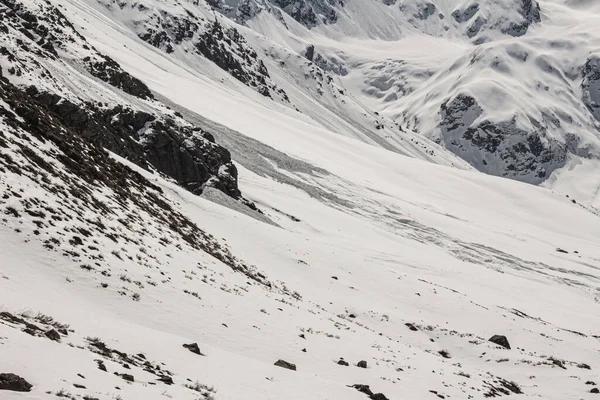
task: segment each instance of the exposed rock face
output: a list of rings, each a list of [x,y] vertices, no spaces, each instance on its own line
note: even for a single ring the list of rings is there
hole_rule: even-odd
[[[88,71],[95,77],[104,81],[118,88],[131,95],[144,99],[153,99],[153,95],[147,86],[142,82],[121,69],[118,63],[106,56],[103,56],[104,60],[94,62],[87,60]]]
[[[528,30],[530,26],[541,21],[540,7],[536,0],[503,0],[501,4],[505,7],[500,8],[492,14],[480,12],[483,7],[480,3],[486,4],[490,1],[472,2],[456,9],[452,12],[452,16],[455,21],[460,24],[467,23],[466,35],[470,38],[475,38],[484,27],[491,29],[497,29],[505,34],[516,37],[524,35]],[[511,9],[517,10],[518,16],[508,18],[502,10]]]
[[[582,90],[584,103],[595,118],[600,122],[600,57],[596,55],[589,57],[583,68],[583,78],[581,86]]]
[[[314,27],[319,24],[330,24],[334,23],[338,20],[339,14],[338,8],[343,7],[344,3],[342,0],[244,0],[240,1],[228,0],[209,0],[208,3],[220,12],[239,23],[243,23],[260,13],[266,11],[276,16],[285,24],[284,19],[281,14],[281,10],[299,23],[309,28]]]
[[[347,75],[349,71],[345,63],[341,60],[335,57],[326,58],[323,56],[316,50],[314,45],[308,45],[303,52],[304,57],[326,72],[330,72],[339,75],[343,76]]]
[[[265,96],[270,97],[269,86],[266,80],[271,78],[262,60],[259,59],[256,51],[247,46],[245,40],[235,28],[226,30],[219,22],[215,20],[206,31],[201,34],[195,44],[198,51],[221,68],[229,73],[238,80],[249,86],[257,88],[258,92]]]
[[[6,105],[0,108],[0,117],[4,126],[0,141],[0,174],[11,173],[30,180],[36,184],[41,192],[76,200],[63,206],[68,211],[61,210],[63,220],[72,219],[71,215],[87,210],[100,214],[121,216],[119,229],[129,233],[122,236],[117,229],[98,220],[86,220],[86,235],[91,230],[116,242],[137,235],[143,236],[147,225],[164,227],[171,235],[171,239],[177,238],[193,248],[207,253],[257,282],[270,285],[264,276],[255,272],[253,268],[239,261],[230,252],[188,219],[173,208],[162,195],[162,190],[137,172],[110,156],[100,143],[100,139],[91,139],[90,132],[108,132],[99,115],[87,109],[82,110],[74,109],[74,119],[79,121],[86,112],[90,119],[89,128],[74,125],[58,115],[53,108],[59,104],[47,102],[56,95],[39,94],[36,90],[21,90],[0,75],[0,100]],[[40,330],[29,323],[28,329]],[[105,199],[99,200],[100,190]],[[52,213],[59,212],[52,208]]]
[[[28,87],[27,92],[43,111],[91,143],[101,146],[146,169],[154,169],[172,178],[184,187],[198,195],[206,185],[214,187],[254,208],[253,204],[242,199],[237,183],[237,170],[228,151],[215,143],[212,135],[193,126],[180,117],[160,111],[153,113],[139,111],[123,103],[108,109],[106,104],[87,101],[84,87],[81,93],[75,94],[65,91],[63,86],[38,60],[44,59],[59,65],[64,57],[88,71],[91,75],[130,95],[152,102],[153,95],[146,85],[123,70],[117,62],[97,51],[78,33],[70,22],[56,7],[41,1],[23,3],[17,0],[0,0],[0,31],[13,33],[4,37],[5,47],[0,48],[0,62],[6,69],[4,73],[9,79],[17,78],[20,83],[29,81],[36,86]],[[245,71],[240,62],[231,67],[240,71],[238,78],[258,86],[266,86],[267,73],[263,64],[255,76]],[[171,32],[173,42],[180,42],[189,36],[194,25],[189,21],[180,20]],[[212,32],[224,41],[235,39],[243,49],[243,40],[236,31],[226,34],[218,25]],[[256,53],[247,48],[246,61],[256,59]],[[26,116],[33,122],[40,117],[30,110]],[[214,49],[208,44],[206,49]],[[270,95],[266,88],[265,95]]]
[[[486,120],[475,122],[483,113],[482,109],[474,98],[465,94],[460,94],[442,104],[440,112],[441,116],[441,121],[440,125],[445,146],[459,156],[471,162],[474,167],[489,174],[503,176],[518,180],[536,184],[545,180],[554,169],[561,167],[566,163],[567,146],[556,141],[546,136],[542,124],[538,121],[532,121],[533,126],[539,126],[538,130],[528,132],[518,126],[515,119],[501,122],[492,122]]]
[[[160,49],[170,54],[178,50],[184,54],[189,51],[190,47],[238,80],[266,97],[277,98],[287,102],[288,98],[284,91],[273,82],[265,65],[258,54],[239,32],[235,27],[229,27],[221,23],[218,18],[208,21],[194,12],[194,7],[198,4],[179,4],[175,7],[164,8],[148,7],[133,1],[99,0],[116,15],[130,9],[136,9],[135,28],[138,37],[155,47]],[[252,13],[249,2],[243,2],[238,5],[246,12]],[[214,7],[227,7],[216,0],[208,2]]]
[[[26,380],[17,375],[10,373],[0,373],[0,390],[12,391],[23,392],[30,392],[32,387]]]
[[[59,58],[61,52],[67,51],[65,45],[70,44],[79,45],[83,51],[88,50],[90,54],[83,58],[82,63],[91,75],[134,96],[144,99],[153,99],[152,93],[145,84],[122,69],[119,64],[110,58],[97,52],[75,29],[69,20],[63,15],[59,9],[49,4],[42,3],[26,6],[18,0],[0,0],[0,27],[6,34],[10,30],[19,32],[36,44],[32,48],[22,41],[18,43],[22,49],[37,56],[55,59]],[[23,73],[23,69],[16,67],[14,73]],[[9,50],[4,48],[4,55],[8,55]]]
[[[213,136],[182,121],[171,118],[162,118],[146,113],[119,106],[109,109],[100,109],[90,104],[82,107],[56,95],[45,93],[38,93],[34,87],[30,87],[27,91],[46,107],[46,112],[76,131],[91,142],[97,143],[123,157],[146,169],[154,168],[160,172],[174,179],[182,186],[194,193],[200,194],[204,185],[212,186],[237,199],[242,197],[237,185],[237,169],[233,164],[228,150],[214,143]]]

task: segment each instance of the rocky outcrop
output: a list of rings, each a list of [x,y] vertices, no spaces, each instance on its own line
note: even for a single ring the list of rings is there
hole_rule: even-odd
[[[119,217],[119,229],[105,223],[108,219],[86,219],[86,228],[76,242],[91,245],[91,231],[116,243],[120,240],[127,241],[130,237],[143,236],[147,226],[162,226],[169,235],[197,250],[203,251],[253,280],[270,287],[271,283],[249,266],[236,259],[227,248],[221,245],[194,223],[174,209],[162,194],[162,189],[125,164],[118,161],[107,152],[102,144],[103,134],[118,135],[119,131],[106,125],[101,111],[94,112],[91,105],[80,106],[62,101],[54,102],[58,96],[39,92],[35,89],[23,90],[12,84],[0,74],[0,100],[5,107],[0,107],[0,117],[3,127],[3,133],[0,138],[0,175],[9,173],[34,183],[41,194],[46,194],[67,200],[56,207],[62,209],[60,213],[52,207],[44,209],[51,215],[61,214],[60,220],[72,220],[71,215],[89,211],[103,217],[110,215]],[[65,118],[56,110],[71,110],[73,118]],[[146,115],[137,117],[138,123],[150,118]],[[60,108],[62,103],[67,104],[64,109]],[[52,251],[55,245],[46,247]],[[155,117],[158,122],[164,119]],[[131,117],[130,122],[137,118]]]
[[[504,28],[501,32],[515,37],[522,36],[526,33],[531,25],[537,23],[541,22],[540,7],[536,0],[518,0],[518,10],[523,19],[521,22],[511,21],[508,27]]]
[[[92,104],[78,105],[57,95],[39,92],[35,87],[30,87],[27,92],[33,96],[45,107],[45,111],[92,143],[96,143],[146,169],[154,169],[176,180],[180,185],[196,194],[200,194],[205,185],[212,186],[237,199],[241,199],[241,193],[237,186],[237,169],[233,164],[228,150],[215,143],[211,134],[188,124],[182,119],[169,117],[163,118],[121,106],[103,110]]]
[[[171,8],[146,7],[134,2],[109,0],[100,0],[116,15],[127,9],[136,8],[138,12],[135,17],[134,28],[138,37],[151,45],[164,51],[169,54],[176,52],[179,47],[181,53],[195,52],[209,60],[239,81],[267,97],[289,101],[287,94],[273,82],[265,65],[257,52],[245,39],[235,27],[221,23],[216,16],[214,20],[209,21],[193,12],[193,5],[181,5]],[[211,1],[210,4],[215,7],[227,7],[218,1]],[[240,8],[245,4],[249,6],[249,2],[243,2],[239,4]]]
[[[88,58],[84,59],[86,63],[87,68],[91,75],[113,86],[122,90],[126,93],[144,99],[153,99],[153,96],[150,90],[143,82],[126,72],[113,60],[106,56],[102,56],[103,60],[99,61],[93,61]]]
[[[581,85],[584,103],[596,120],[600,121],[600,57],[596,55],[589,57],[582,70],[583,78]]]
[[[267,80],[271,80],[269,74],[262,60],[258,59],[258,54],[251,48],[247,45],[245,40],[235,28],[226,29],[216,20],[210,24],[206,31],[199,35],[198,39],[195,43],[195,47],[200,53],[241,82],[256,89],[260,93],[265,96],[271,97]]]
[[[71,23],[62,13],[59,9],[47,3],[35,3],[27,6],[18,0],[0,0],[0,29],[6,33],[10,31],[17,31],[36,45],[30,46],[22,41],[17,41],[17,45],[26,52],[39,57],[57,59],[64,53],[73,53],[72,49],[66,48],[67,44],[89,53],[81,60],[83,65],[91,75],[131,95],[144,99],[152,99],[153,95],[145,84],[122,69],[120,65],[110,58],[97,52],[77,31]],[[10,51],[5,48],[4,52]]]
[[[479,120],[483,113],[482,109],[474,98],[465,94],[460,94],[455,97],[443,103],[440,110],[441,121],[440,125],[443,143],[446,147],[460,157],[468,161],[476,168],[489,174],[502,176],[530,183],[538,184],[546,179],[552,171],[564,165],[566,161],[568,146],[546,136],[544,126],[538,121],[531,120],[531,124],[539,128],[528,132],[517,125],[515,118],[501,122],[494,122],[487,120]]]
[[[285,20],[282,15],[282,12],[286,14],[305,27],[312,28],[320,24],[332,24],[338,21],[339,15],[339,9],[344,6],[343,0],[245,0],[232,2],[227,0],[209,0],[208,3],[217,10],[237,22],[242,24],[262,12],[268,12],[272,14],[276,17],[286,26]]]
[[[316,50],[314,45],[311,44],[306,47],[302,54],[306,59],[313,62],[314,64],[325,72],[330,72],[334,74],[344,76],[348,74],[349,72],[348,68],[345,63],[341,60],[334,57],[326,58]]]
[[[486,0],[478,2],[472,2],[456,9],[452,13],[453,19],[459,24],[466,24],[465,34],[472,39],[485,29],[498,30],[503,33],[515,37],[522,36],[527,33],[530,26],[541,21],[540,7],[536,0],[501,0],[500,4],[494,4]],[[508,8],[518,10],[518,16],[514,17],[507,17],[505,11]],[[480,11],[484,9],[489,11]]]

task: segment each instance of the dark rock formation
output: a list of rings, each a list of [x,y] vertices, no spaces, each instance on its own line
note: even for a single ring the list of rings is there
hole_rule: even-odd
[[[123,380],[130,382],[134,382],[134,378],[133,375],[122,373],[124,374],[119,374],[115,373],[115,374],[120,376]]]
[[[102,61],[96,61],[84,60],[91,75],[113,86],[122,90],[126,93],[144,99],[152,99],[154,98],[150,90],[145,84],[122,69],[119,64],[107,56],[103,56],[104,60]]]
[[[518,126],[515,118],[502,122],[492,122],[485,120],[474,123],[484,112],[474,98],[465,94],[460,94],[453,98],[443,103],[440,111],[442,136],[445,147],[460,157],[470,162],[474,167],[483,172],[493,175],[498,175],[535,184],[544,181],[554,169],[562,167],[566,163],[567,151],[567,145],[562,144],[546,135],[544,126],[540,121],[530,120],[533,125],[539,127],[536,131],[525,131]]]
[[[452,12],[452,16],[456,22],[461,23],[468,21],[479,11],[479,4],[473,3],[462,9],[457,9]]]
[[[511,22],[508,27],[504,28],[501,32],[516,37],[522,36],[527,32],[529,27],[533,24],[541,22],[540,7],[536,0],[518,0],[519,4],[519,12],[523,18],[523,21],[519,22]]]
[[[187,10],[184,15],[175,15],[172,10],[161,9],[143,10],[147,19],[144,31],[138,34],[140,38],[155,47],[163,50],[168,53],[173,53],[176,47],[186,42],[192,45],[197,52],[241,82],[267,97],[277,97],[284,101],[289,101],[286,92],[273,83],[264,62],[260,58],[258,54],[239,32],[236,28],[224,26],[216,17],[213,21],[206,21]],[[221,2],[212,0],[211,5],[219,7]],[[128,2],[124,1],[119,4],[122,9]]]
[[[506,336],[500,335],[493,335],[489,340],[489,341],[507,349],[511,349],[511,347],[508,340]]]
[[[37,184],[41,190],[60,194],[67,198],[74,198],[96,213],[122,213],[127,216],[123,227],[132,232],[144,223],[160,224],[193,248],[208,253],[233,269],[260,283],[270,287],[271,283],[254,268],[243,263],[233,256],[230,251],[173,208],[165,199],[160,188],[126,165],[115,160],[103,147],[103,134],[119,136],[120,131],[103,121],[103,113],[89,104],[76,105],[65,101],[59,103],[60,96],[40,92],[36,89],[21,90],[0,75],[0,98],[8,107],[0,107],[0,116],[7,127],[0,138],[0,146],[7,146],[6,141],[10,143],[15,154],[21,154],[25,161],[16,163],[13,158],[0,153],[0,174],[8,170],[15,174],[26,176]],[[113,206],[109,208],[93,194],[93,188],[101,188],[110,194]],[[117,238],[100,222],[92,227],[101,235],[106,235],[116,242]],[[136,149],[134,145],[128,146],[124,144],[121,150]],[[214,145],[208,138],[206,142],[208,147]],[[217,151],[209,157],[220,157]],[[139,118],[139,124],[148,116]],[[223,174],[218,174],[220,181]]]
[[[452,12],[452,16],[457,23],[465,23],[470,22],[465,33],[469,38],[473,38],[478,35],[482,28],[486,26],[492,29],[498,29],[505,34],[516,37],[524,35],[532,24],[539,23],[541,20],[540,7],[536,0],[509,0],[513,3],[506,4],[516,8],[521,18],[514,20],[508,20],[502,15],[484,15],[478,11],[481,9],[479,3],[474,2],[464,7],[456,9]]]
[[[296,365],[280,359],[276,362],[273,364],[276,366],[287,369],[291,370],[296,371]]]
[[[351,386],[349,386],[360,392],[365,394],[369,396],[369,399],[374,400],[389,400],[384,394],[380,393],[373,393],[369,385],[361,384],[355,384]]]
[[[52,329],[51,329],[47,331],[43,334],[49,339],[55,341],[60,341],[61,336],[60,335],[56,330]]]
[[[48,113],[92,142],[96,143],[146,169],[154,168],[160,172],[174,179],[185,188],[196,194],[200,194],[204,185],[210,185],[236,199],[241,199],[241,193],[237,186],[237,169],[233,164],[228,150],[214,143],[213,135],[188,125],[184,121],[167,118],[162,119],[150,114],[118,106],[111,109],[102,110],[91,104],[77,105],[57,95],[45,93],[39,93],[35,87],[30,87],[27,92],[38,99]]]
[[[362,368],[367,368],[367,362],[364,360],[362,360],[357,363],[357,367]]]
[[[410,323],[405,323],[406,326],[412,331],[418,331],[418,329],[414,324]]]
[[[66,44],[79,44],[82,49],[89,51],[90,55],[83,58],[83,64],[90,74],[131,95],[145,99],[152,99],[153,95],[145,84],[122,69],[120,65],[110,58],[97,52],[93,47],[89,45],[83,36],[79,34],[69,20],[64,16],[60,10],[49,3],[40,5],[40,9],[35,11],[29,10],[26,5],[18,0],[1,0],[0,4],[5,8],[0,17],[0,28],[6,32],[10,29],[18,31],[35,43],[36,47],[30,47],[20,41],[22,49],[33,53],[37,56],[55,59],[59,57],[61,52],[67,52]]]
[[[188,344],[183,344],[183,347],[187,349],[193,353],[200,355],[204,355],[201,352],[199,347],[197,343],[192,343]]]
[[[590,56],[586,62],[582,70],[583,78],[581,85],[584,103],[596,120],[600,121],[600,57],[596,56]]]
[[[12,391],[23,392],[30,392],[33,386],[21,377],[12,373],[0,373],[0,390]]]
[[[338,360],[337,364],[343,366],[349,366],[349,363],[342,358],[339,359],[341,360]]]

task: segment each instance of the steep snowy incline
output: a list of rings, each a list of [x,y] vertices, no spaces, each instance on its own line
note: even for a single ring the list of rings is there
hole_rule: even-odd
[[[43,106],[44,97],[1,79],[0,207],[0,373],[16,373],[33,385],[30,392],[0,391],[3,399],[95,398],[100,400],[159,399],[367,399],[436,398],[514,397],[556,399],[589,397],[600,376],[600,309],[600,219],[596,210],[574,198],[522,183],[417,160],[338,134],[240,84],[218,85],[215,75],[175,63],[116,22],[105,26],[105,15],[88,3],[74,0],[64,4],[64,12],[98,54],[106,54],[134,77],[143,77],[156,102],[145,106],[177,117],[180,122],[213,134],[215,142],[227,148],[239,171],[239,190],[262,211],[260,215],[225,193],[206,186],[201,197],[155,171],[104,151],[49,112],[34,120],[31,113]],[[507,335],[511,350],[487,341],[495,334]],[[122,97],[122,102],[133,101],[118,89],[102,85],[102,93]],[[295,365],[296,371],[273,365],[280,359]],[[594,168],[577,173],[594,183]]]
[[[374,111],[346,90],[339,75],[345,67],[322,58],[317,52],[313,57],[305,51],[311,43],[296,40],[297,46],[290,48],[256,33],[250,29],[239,26],[211,11],[205,3],[178,3],[150,0],[139,2],[103,0],[99,2],[76,2],[73,13],[87,14],[127,36],[128,47],[156,62],[177,65],[166,69],[183,69],[220,87],[231,96],[244,97],[248,100],[279,112],[283,111],[302,120],[310,120],[315,124],[344,136],[352,137],[402,154],[442,164],[471,168],[468,164],[436,144],[413,132],[404,130],[398,124]],[[96,34],[104,35],[102,25]],[[149,44],[141,47],[141,40]],[[73,20],[77,21],[78,15],[72,15]],[[86,26],[85,21],[80,21],[81,26]],[[276,30],[282,27],[272,26]]]
[[[442,73],[443,61],[473,50],[467,41],[452,42],[416,31],[397,42],[320,36],[335,28],[334,20],[312,26],[293,25],[293,6],[281,14],[291,33],[268,40],[223,19],[216,27],[208,6],[200,2],[147,1],[136,3],[139,13],[104,0],[26,1],[0,0],[2,19],[0,87],[0,399],[164,400],[447,399],[493,398],[594,399],[600,383],[600,229],[597,160],[570,154],[565,168],[555,170],[543,184],[571,193],[567,196],[549,189],[479,173],[446,150],[392,123],[397,136],[386,134],[391,119],[372,113],[386,129],[367,130],[357,112],[376,106],[379,101],[361,93],[360,75],[405,42],[406,63],[391,62],[381,70],[406,71],[407,98]],[[340,97],[312,100],[313,85],[294,83],[307,67],[318,73],[346,65],[353,68],[330,87],[351,90],[352,106],[340,106]],[[194,29],[175,32],[141,38],[160,21],[185,9],[197,11]],[[198,180],[172,173],[183,159],[208,172]],[[356,1],[341,4],[323,0],[315,15],[334,7],[340,22]],[[248,27],[273,17],[272,10],[247,19]],[[310,64],[305,49],[317,37],[323,40],[314,49]],[[435,56],[422,55],[418,43],[432,44]],[[587,88],[595,88],[594,65],[591,61]],[[511,42],[495,30],[500,48]],[[204,34],[207,27],[221,39],[214,42]],[[142,89],[137,96],[124,81]],[[344,61],[325,64],[319,57]],[[489,341],[495,335],[506,335],[506,340]],[[89,67],[104,59],[104,68]]]
[[[600,91],[598,72],[598,53],[600,38],[597,28],[600,18],[599,8],[590,2],[509,0],[461,1],[450,0],[422,1],[374,1],[320,2],[307,0],[295,2],[292,8],[281,7],[282,13],[262,2],[228,2],[213,4],[226,15],[288,48],[307,57],[322,69],[336,74],[346,93],[384,120],[388,119],[405,131],[415,131],[439,144],[482,172],[536,184],[547,181],[554,171],[560,171],[572,156],[596,161],[600,154],[600,127],[597,114]],[[324,2],[335,9],[336,18],[317,18],[316,23],[310,23],[293,10],[313,10],[317,16]],[[343,107],[338,113],[354,114],[351,109]],[[329,109],[339,108],[338,104],[324,104]],[[241,8],[253,12],[240,14]],[[246,8],[247,3],[260,5]]]

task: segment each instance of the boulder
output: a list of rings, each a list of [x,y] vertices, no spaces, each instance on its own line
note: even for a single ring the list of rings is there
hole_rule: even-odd
[[[340,360],[336,363],[339,365],[345,366],[349,366],[349,363],[342,358],[340,358]]]
[[[187,349],[191,352],[199,355],[203,355],[201,352],[197,343],[191,343],[189,344],[183,344],[183,347]]]
[[[489,340],[489,341],[507,349],[511,349],[511,347],[506,337],[507,336],[499,335],[493,335]]]
[[[12,391],[21,392],[30,392],[32,387],[26,380],[19,376],[12,373],[0,373],[0,390]]]
[[[60,334],[55,330],[53,329],[51,329],[47,331],[43,334],[49,339],[55,341],[59,341],[61,338]]]
[[[281,360],[276,361],[274,365],[279,367],[291,370],[296,371],[296,365],[280,359]]]
[[[357,367],[362,368],[367,368],[367,362],[364,360],[362,360],[358,362]]]
[[[372,396],[373,394],[373,392],[371,390],[369,385],[361,384],[355,384],[350,387],[356,388],[355,389],[360,392],[369,395],[367,396]]]

